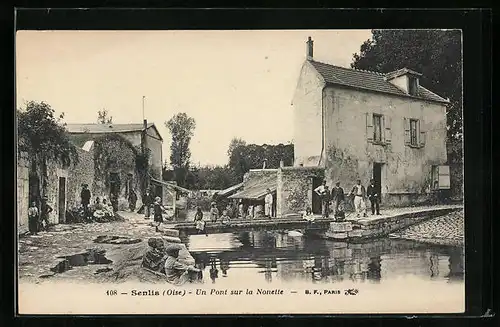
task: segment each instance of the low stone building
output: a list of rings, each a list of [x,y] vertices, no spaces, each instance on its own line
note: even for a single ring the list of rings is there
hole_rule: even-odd
[[[316,213],[321,213],[321,205],[319,197],[312,191],[323,182],[324,174],[324,169],[315,167],[286,167],[282,166],[277,169],[252,169],[244,175],[243,183],[237,185],[239,192],[229,196],[228,199],[243,200],[245,204],[254,206],[263,206],[265,197],[270,190],[273,195],[273,212],[275,217],[285,217],[291,215],[296,215],[303,212],[309,207]]]
[[[313,60],[313,42],[310,37],[307,43],[307,57],[302,67],[293,100],[293,109],[295,122],[294,149],[295,156],[294,165],[298,167],[319,167],[325,169],[325,178],[330,186],[339,180],[344,190],[349,191],[359,178],[365,186],[373,177],[381,189],[382,203],[393,205],[409,205],[428,201],[433,191],[449,189],[449,169],[447,162],[446,135],[446,110],[449,100],[443,98],[419,84],[421,74],[405,68],[386,74],[345,68]]]
[[[61,163],[53,161],[48,161],[46,166],[47,168],[46,184],[44,194],[47,198],[47,203],[53,208],[53,212],[49,216],[49,223],[53,224],[64,223],[66,220],[66,210],[80,203],[80,199],[81,185],[85,183],[91,185],[94,178],[94,160],[92,148],[87,149],[77,148],[78,157],[78,161],[71,163],[69,167],[64,167]],[[30,159],[27,153],[20,153],[17,160],[17,199],[18,233],[23,233],[28,231],[28,210],[30,203],[35,202],[39,208],[41,190],[42,186],[40,182],[39,177],[34,174],[30,174]]]
[[[146,187],[150,187],[154,196],[159,196],[169,201],[176,197],[176,191],[162,180],[162,144],[163,140],[154,123],[148,123],[145,119],[143,124],[67,124],[66,128],[73,142],[79,146],[84,146],[91,143],[95,149],[94,168],[95,172],[93,181],[89,185],[94,196],[104,196],[108,198],[112,195],[118,196],[119,209],[124,211],[128,206],[128,198],[131,191],[135,192],[138,198],[138,204],[141,204],[142,196]],[[146,176],[144,166],[140,167],[141,154],[146,150],[149,154],[147,165],[148,171]]]

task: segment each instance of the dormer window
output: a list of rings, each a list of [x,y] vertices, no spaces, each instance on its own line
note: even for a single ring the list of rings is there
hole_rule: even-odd
[[[419,82],[419,78],[423,75],[419,73],[406,68],[405,68],[386,74],[385,78],[389,82],[407,94],[413,96],[418,96]]]
[[[418,80],[416,77],[412,76],[408,76],[408,91],[409,95],[413,95],[414,96],[418,95]]]

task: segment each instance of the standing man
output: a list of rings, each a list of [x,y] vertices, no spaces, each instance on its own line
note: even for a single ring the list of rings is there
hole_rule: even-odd
[[[350,195],[354,195],[354,203],[357,217],[359,218],[361,213],[363,214],[363,217],[366,217],[366,204],[365,206],[366,192],[365,187],[361,184],[361,180],[358,179],[356,184],[352,189],[349,194]]]
[[[39,219],[39,212],[35,202],[34,200],[28,210],[28,223],[29,231],[31,235],[37,235],[38,231]]]
[[[91,193],[89,189],[88,188],[88,184],[84,184],[82,185],[81,198],[81,203],[83,207],[84,211],[84,214],[86,219],[90,217],[89,206],[91,197]]]
[[[44,196],[41,203],[40,218],[41,228],[43,228],[47,231],[48,231],[49,223],[49,215],[53,210],[53,208],[47,203],[48,199],[46,196]]]
[[[272,192],[268,187],[267,192],[268,192],[266,196],[265,197],[265,216],[272,218],[273,216],[272,207],[273,209],[273,196]]]
[[[375,210],[377,215],[380,215],[379,202],[380,204],[380,195],[378,185],[375,184],[375,180],[371,178],[370,183],[370,184],[367,188],[367,194],[369,201],[370,199],[372,215],[375,215]]]
[[[329,216],[329,207],[331,199],[331,194],[329,189],[327,185],[325,180],[322,185],[315,190],[317,194],[321,197],[322,209],[322,217],[324,218],[328,218]]]
[[[133,212],[135,211],[137,199],[137,196],[134,190],[130,190],[128,199],[129,203],[129,209]]]
[[[323,192],[324,192],[326,184],[326,180],[323,180],[322,185],[318,186],[314,191],[315,192],[321,197]]]
[[[152,196],[149,188],[147,188],[142,200],[144,209],[145,219],[149,219],[150,215],[151,206],[153,202]]]
[[[344,218],[343,203],[345,199],[344,189],[340,187],[340,183],[341,182],[337,181],[333,192],[334,208],[334,216],[337,220],[337,218],[342,219]]]

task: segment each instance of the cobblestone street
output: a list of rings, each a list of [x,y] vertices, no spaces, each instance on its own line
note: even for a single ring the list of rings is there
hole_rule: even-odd
[[[449,214],[416,224],[398,232],[393,233],[392,236],[398,237],[406,239],[435,244],[452,245],[464,245],[464,211],[460,210]]]

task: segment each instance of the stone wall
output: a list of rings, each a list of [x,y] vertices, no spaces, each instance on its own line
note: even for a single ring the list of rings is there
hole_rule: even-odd
[[[324,172],[322,168],[312,167],[283,167],[278,170],[277,201],[277,216],[280,217],[286,215],[299,213],[306,210],[307,207],[312,207],[313,177],[323,178]]]
[[[77,147],[79,161],[71,167],[68,178],[67,187],[67,208],[70,209],[77,207],[81,204],[81,200],[80,196],[82,189],[82,184],[88,184],[92,194],[94,194],[94,190],[92,188],[95,176],[94,161],[94,156],[93,147],[89,152]]]
[[[18,232],[19,234],[24,233],[28,231],[28,219],[29,197],[29,160],[26,153],[22,153],[22,154],[18,156],[17,165],[17,199],[16,203],[17,207],[17,220]]]

